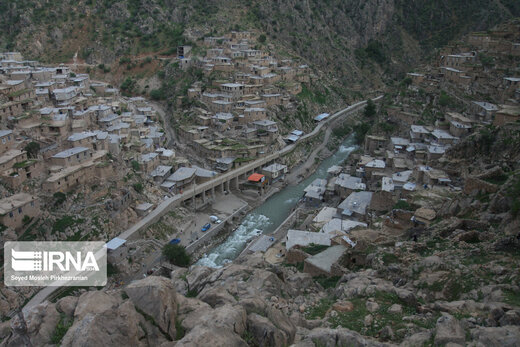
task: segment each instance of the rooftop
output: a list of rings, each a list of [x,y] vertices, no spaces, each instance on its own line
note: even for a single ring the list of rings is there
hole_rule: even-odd
[[[19,193],[6,198],[0,199],[0,215],[4,215],[19,207],[23,206],[31,201],[36,200],[36,197],[26,193]]]
[[[286,249],[288,250],[297,245],[300,246],[307,246],[311,244],[320,245],[331,246],[331,235],[325,233],[313,232],[298,230],[290,229],[287,233]]]
[[[84,147],[72,147],[74,148],[67,149],[52,156],[52,158],[67,158],[72,156],[89,150],[88,148]]]
[[[304,261],[324,271],[325,272],[330,273],[333,264],[339,261],[346,251],[347,250],[344,246],[340,245],[336,245],[328,248],[322,252],[308,258]]]
[[[194,176],[196,171],[196,168],[181,167],[173,174],[169,177],[168,176],[167,180],[176,182],[185,180],[190,178]]]

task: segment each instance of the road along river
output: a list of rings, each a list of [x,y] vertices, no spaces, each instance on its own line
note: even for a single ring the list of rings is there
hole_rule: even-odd
[[[261,205],[249,212],[240,224],[224,242],[214,248],[201,258],[195,265],[214,267],[219,267],[235,259],[247,245],[247,241],[257,234],[257,230],[262,230],[263,234],[272,234],[282,222],[286,219],[303,195],[306,187],[317,178],[326,178],[328,169],[332,166],[339,165],[357,148],[354,144],[354,134],[351,134],[340,146],[338,150],[331,156],[322,161],[314,173],[309,177],[297,185],[291,185],[287,186],[282,190],[269,198]]]

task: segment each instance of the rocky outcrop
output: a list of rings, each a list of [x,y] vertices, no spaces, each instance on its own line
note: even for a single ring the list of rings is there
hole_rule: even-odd
[[[175,326],[177,310],[177,303],[175,289],[171,281],[163,277],[151,276],[142,280],[132,283],[125,288],[125,292],[136,307],[138,309],[152,318],[161,330],[163,332],[173,338],[175,337]]]

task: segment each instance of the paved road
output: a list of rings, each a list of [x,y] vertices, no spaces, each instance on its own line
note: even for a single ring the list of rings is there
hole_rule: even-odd
[[[197,186],[193,189],[165,200],[160,204],[153,211],[124,232],[117,237],[124,239],[129,239],[133,234],[149,224],[164,213],[173,206],[192,197],[194,194],[197,195],[233,178],[237,177],[283,155],[288,153],[294,149],[297,144],[293,144],[285,147],[280,151],[258,159],[253,162],[243,166],[234,170],[218,176],[214,179]],[[367,103],[365,101],[361,101],[337,112],[330,116],[325,120],[318,124],[313,131],[301,137],[299,141],[302,141],[313,136],[317,135],[322,128],[339,117],[345,114],[349,114],[358,110]],[[55,291],[60,287],[45,287],[39,292],[24,306],[23,311],[25,314],[31,308],[41,303]],[[383,96],[372,99],[375,101],[380,100]]]

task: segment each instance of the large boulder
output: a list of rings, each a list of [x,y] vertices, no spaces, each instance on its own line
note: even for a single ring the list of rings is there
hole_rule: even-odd
[[[196,346],[202,346],[211,345],[211,347],[247,347],[248,345],[243,339],[231,330],[225,329],[219,329],[216,327],[211,327],[204,325],[198,325],[174,345],[177,347],[181,347],[185,346],[189,347]]]
[[[125,288],[126,293],[130,299],[139,310],[152,318],[161,330],[172,338],[175,338],[175,326],[177,310],[177,302],[175,289],[171,281],[163,277],[151,276],[141,280],[132,283]]]
[[[520,326],[505,326],[503,327],[476,327],[470,331],[473,341],[473,345],[479,347],[489,346],[512,347],[518,346],[518,342],[520,341]]]
[[[284,346],[290,344],[289,337],[282,331],[275,326],[268,318],[255,313],[252,313],[247,316],[247,327],[248,331],[253,337],[255,345],[264,346]]]
[[[71,326],[63,338],[61,345],[66,346],[143,346],[141,340],[146,335],[139,323],[140,317],[131,302],[127,301],[119,306],[101,312],[93,313],[86,313]]]
[[[81,320],[88,314],[94,315],[98,313],[101,313],[107,310],[110,310],[116,307],[120,304],[121,300],[120,298],[107,294],[101,291],[89,291],[84,293],[79,297],[74,313],[74,319],[77,321]]]
[[[56,303],[56,307],[59,312],[63,313],[67,316],[69,317],[73,317],[75,312],[76,307],[79,300],[79,298],[75,296],[69,296],[62,298]]]
[[[332,329],[326,328],[319,328],[311,330],[300,342],[293,345],[299,347],[307,346],[309,341],[315,344],[313,345],[315,346],[333,347],[338,346],[367,347],[378,347],[393,346],[395,345],[380,342],[367,338],[356,332],[343,328]]]
[[[452,316],[446,313],[444,313],[437,321],[436,325],[436,329],[434,341],[435,345],[445,345],[449,343],[454,343],[464,345],[465,341],[465,333],[459,321]]]

